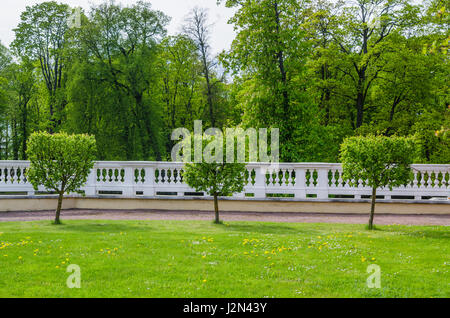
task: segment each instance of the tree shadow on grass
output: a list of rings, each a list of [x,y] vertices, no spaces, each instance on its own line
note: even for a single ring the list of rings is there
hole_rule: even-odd
[[[404,233],[404,235],[420,238],[424,237],[427,238],[445,239],[449,240],[450,238],[450,227],[447,231],[439,230],[418,230]]]
[[[442,228],[436,229],[431,227],[425,228],[417,229],[409,228],[405,229],[391,228],[384,227],[380,229],[377,229],[377,232],[383,232],[387,233],[389,232],[393,233],[397,233],[401,235],[419,238],[423,238],[423,237],[427,238],[446,239],[450,239],[450,227],[441,227],[447,230],[440,229]]]
[[[132,232],[144,232],[153,231],[153,228],[148,226],[146,223],[141,226],[135,224],[117,223],[118,224],[112,223],[104,223],[98,222],[100,223],[78,224],[70,224],[70,221],[67,221],[60,225],[60,229],[64,231],[82,232],[97,233],[109,233]]]
[[[309,229],[290,227],[285,225],[267,224],[259,223],[251,224],[233,224],[233,223],[223,228],[227,230],[246,233],[247,232],[251,233],[272,234],[287,234],[310,235],[314,235],[322,232],[313,229],[307,228]]]

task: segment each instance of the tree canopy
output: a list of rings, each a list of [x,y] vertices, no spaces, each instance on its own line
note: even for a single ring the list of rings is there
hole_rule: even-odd
[[[52,1],[31,5],[25,9],[16,28],[14,41],[7,47],[0,45],[0,159],[27,159],[26,140],[34,131],[62,132],[93,135],[97,139],[97,160],[168,160],[174,144],[170,137],[175,128],[183,127],[192,131],[195,120],[202,120],[205,128],[216,127],[222,129],[229,127],[280,129],[280,157],[284,162],[339,162],[339,146],[346,137],[370,135],[416,137],[419,149],[415,163],[450,163],[448,130],[450,125],[448,42],[448,4],[444,1],[368,0],[346,1],[316,0],[220,0],[218,5],[235,9],[229,23],[235,27],[236,36],[230,48],[216,56],[211,49],[212,40],[218,36],[206,9],[196,7],[189,11],[178,34],[168,35],[166,28],[171,18],[154,8],[143,0],[127,6],[108,0],[80,12],[80,26],[67,23],[74,8]]]

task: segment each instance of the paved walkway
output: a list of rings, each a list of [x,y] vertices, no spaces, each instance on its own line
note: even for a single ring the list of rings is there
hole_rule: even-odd
[[[185,211],[158,211],[150,210],[146,211],[140,210],[115,211],[101,210],[64,210],[61,215],[61,219],[72,220],[90,219],[95,220],[213,220],[213,212]],[[343,214],[292,213],[265,213],[221,212],[221,218],[225,221],[247,221],[301,223],[334,223],[357,224],[367,224],[369,215]],[[377,214],[375,217],[376,224],[384,225],[391,224],[414,225],[439,225],[450,226],[450,215],[397,215]],[[24,221],[51,220],[54,216],[54,211],[46,211],[44,212],[0,212],[0,222]]]

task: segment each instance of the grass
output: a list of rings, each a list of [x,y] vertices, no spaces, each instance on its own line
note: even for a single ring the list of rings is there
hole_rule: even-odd
[[[0,297],[258,297],[450,297],[450,231],[448,227],[379,226],[377,231],[369,232],[361,225],[293,224],[237,222],[215,225],[210,222],[188,221],[67,221],[61,226],[53,226],[48,221],[0,223]],[[381,289],[368,289],[366,282],[368,277],[367,268],[371,263],[381,266]],[[66,281],[70,274],[65,271],[70,263],[81,267],[81,289],[67,289]]]

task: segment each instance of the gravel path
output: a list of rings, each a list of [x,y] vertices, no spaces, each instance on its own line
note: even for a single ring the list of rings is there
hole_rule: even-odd
[[[118,210],[63,210],[61,217],[64,220],[80,220],[84,219],[101,220],[213,220],[213,212],[185,211],[175,211],[135,210],[128,210],[124,211]],[[328,214],[306,213],[265,213],[221,212],[221,218],[225,221],[248,221],[271,222],[302,223],[334,223],[357,224],[366,224],[368,220],[368,215],[346,214]],[[376,224],[385,225],[391,224],[414,225],[437,225],[450,226],[450,215],[399,215],[377,214],[375,217]],[[45,211],[43,212],[0,212],[0,222],[23,221],[52,220],[54,216],[54,211]]]

